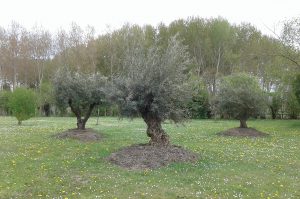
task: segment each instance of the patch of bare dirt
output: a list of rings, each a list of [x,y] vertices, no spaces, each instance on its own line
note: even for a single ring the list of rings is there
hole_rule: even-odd
[[[70,129],[66,131],[56,134],[55,137],[59,139],[64,139],[68,138],[75,139],[85,142],[90,142],[102,140],[103,136],[99,134],[99,133],[92,129],[87,129],[83,130],[77,129]]]
[[[227,130],[223,132],[218,133],[218,135],[225,136],[229,136],[246,137],[264,137],[270,135],[265,133],[264,133],[257,130],[253,128],[234,128]]]
[[[170,163],[181,162],[194,162],[198,159],[198,155],[194,153],[184,149],[182,147],[176,146],[160,147],[147,144],[142,144],[138,145],[133,145],[122,149],[112,154],[106,159],[110,162],[117,165],[125,168],[134,170],[145,169],[153,169],[169,165]]]

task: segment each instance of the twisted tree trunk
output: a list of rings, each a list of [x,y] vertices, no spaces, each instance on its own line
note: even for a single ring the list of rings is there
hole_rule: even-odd
[[[90,116],[92,112],[92,111],[96,104],[94,103],[95,104],[90,104],[90,105],[83,119],[81,115],[81,110],[77,108],[75,108],[72,104],[72,100],[69,100],[68,102],[72,112],[74,113],[77,119],[77,129],[81,130],[85,130],[85,127],[86,123]]]
[[[147,126],[147,136],[151,138],[150,139],[149,144],[155,146],[167,146],[170,144],[169,137],[162,128],[161,125],[161,121],[157,119],[153,118],[144,117],[144,121],[146,122]]]
[[[248,128],[246,121],[247,120],[241,119],[240,122],[240,128]]]
[[[147,125],[147,136],[151,138],[150,139],[149,144],[155,146],[163,146],[165,147],[169,145],[170,144],[169,137],[162,128],[161,124],[162,122],[162,120],[156,114],[151,111],[151,106],[153,102],[154,98],[153,94],[151,93],[149,93],[145,98],[146,106],[139,110],[142,116],[142,117]]]
[[[86,121],[85,123],[84,121],[81,117],[77,117],[77,129],[84,130],[85,128]]]

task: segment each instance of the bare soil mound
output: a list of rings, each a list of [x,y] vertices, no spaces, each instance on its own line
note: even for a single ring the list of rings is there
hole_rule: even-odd
[[[228,130],[227,130],[223,132],[218,133],[218,135],[225,136],[229,136],[246,137],[263,137],[268,136],[268,134],[261,132],[253,128],[233,128]]]
[[[147,144],[142,144],[138,145],[135,145],[123,148],[121,150],[111,154],[107,159],[110,162],[117,165],[125,168],[134,170],[143,169],[152,169],[161,167],[166,166],[171,163],[178,162],[194,162],[198,159],[197,154],[186,150],[181,147],[177,146],[160,147]]]
[[[101,140],[103,136],[94,130],[92,129],[78,130],[80,129],[70,129],[66,131],[56,134],[55,137],[59,139],[63,139],[70,138],[79,140],[85,142],[90,142],[97,141]]]

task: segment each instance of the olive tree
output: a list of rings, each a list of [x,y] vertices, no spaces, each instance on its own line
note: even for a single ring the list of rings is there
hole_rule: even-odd
[[[69,106],[71,110],[75,115],[77,119],[77,129],[85,130],[86,121],[87,122],[95,106],[103,104],[105,101],[105,92],[104,94],[105,79],[98,74],[85,74],[76,72],[72,72],[65,69],[60,69],[57,73],[54,79],[54,94],[56,101],[57,105],[62,108],[66,108]]]
[[[125,57],[122,64],[126,72],[120,75],[114,79],[114,84],[111,98],[119,105],[121,115],[130,117],[141,116],[147,125],[147,134],[150,138],[150,145],[165,146],[169,145],[169,137],[162,128],[162,122],[169,119],[175,122],[179,122],[183,120],[186,114],[186,109],[184,105],[190,95],[186,82],[187,76],[185,71],[191,62],[185,46],[179,41],[174,37],[169,40],[167,48],[162,48],[156,43],[147,49],[141,45],[136,45],[134,48],[127,50]]]
[[[34,92],[28,89],[24,88],[16,88],[13,93],[10,95],[8,100],[9,100],[8,104],[9,108],[14,116],[17,118],[19,126],[20,124],[21,126],[22,121],[29,119],[35,115],[36,105],[35,96]]]
[[[236,119],[240,120],[240,128],[247,128],[247,124],[246,121],[252,116],[257,116],[265,110],[266,103],[266,99],[263,92],[258,83],[257,79],[246,74],[235,74],[223,78],[220,83],[219,90],[216,97],[216,107],[217,111],[221,114],[227,115]]]

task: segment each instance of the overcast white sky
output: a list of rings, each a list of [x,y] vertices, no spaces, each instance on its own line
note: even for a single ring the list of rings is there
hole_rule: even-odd
[[[7,27],[13,20],[30,29],[34,25],[41,25],[45,28],[54,31],[61,27],[67,29],[71,22],[75,22],[82,26],[91,25],[95,27],[98,33],[102,33],[108,30],[108,26],[112,29],[121,27],[124,23],[128,22],[132,24],[149,24],[156,25],[162,21],[167,24],[176,19],[192,16],[197,16],[207,18],[220,16],[226,18],[232,23],[249,22],[253,24],[265,34],[272,34],[266,27],[280,31],[280,22],[295,17],[300,17],[300,0],[146,0],[50,0],[1,0],[0,21],[0,26]]]

